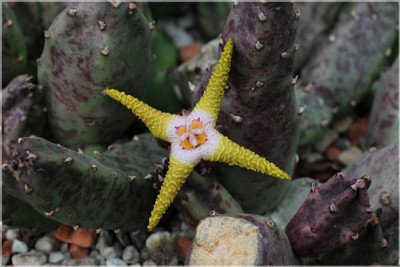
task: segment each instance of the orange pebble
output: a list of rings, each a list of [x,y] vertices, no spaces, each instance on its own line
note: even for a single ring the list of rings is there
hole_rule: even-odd
[[[191,59],[197,55],[200,49],[199,45],[195,43],[193,43],[181,48],[179,52],[180,56],[180,58],[183,62],[187,61]]]
[[[334,161],[336,161],[338,158],[341,152],[341,151],[338,147],[333,146],[329,147],[326,151],[326,156],[329,160]]]
[[[4,240],[2,246],[2,255],[7,256],[7,255],[11,255],[12,253],[12,241],[8,240]]]
[[[88,248],[81,247],[75,244],[70,244],[69,248],[69,252],[71,256],[71,258],[79,260],[80,259],[82,259],[88,256],[88,252],[89,252]]]
[[[190,247],[192,243],[192,241],[190,238],[184,237],[177,237],[175,241],[177,248],[177,252],[179,257],[184,258],[186,257],[189,251]]]
[[[70,243],[70,239],[72,234],[74,231],[75,230],[71,227],[67,225],[61,224],[56,230],[55,234],[55,238],[61,241],[65,242]]]
[[[367,134],[368,128],[368,118],[364,117],[357,119],[351,126],[349,130],[348,136],[351,143],[351,144],[356,146],[360,144],[360,137],[364,136]]]
[[[70,239],[70,243],[76,244],[77,245],[81,247],[89,248],[90,247],[95,243],[96,237],[96,232],[94,229],[90,229],[78,228],[77,230],[73,232]]]

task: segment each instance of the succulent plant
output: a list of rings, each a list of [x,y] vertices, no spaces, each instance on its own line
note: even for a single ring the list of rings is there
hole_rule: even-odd
[[[99,3],[51,3],[17,2],[3,3],[3,35],[2,146],[3,154],[2,181],[3,223],[8,226],[25,228],[38,233],[51,230],[62,223],[72,227],[116,230],[116,238],[122,243],[133,243],[150,255],[147,263],[178,264],[174,251],[175,234],[189,236],[197,223],[196,235],[185,264],[342,265],[398,264],[398,102],[398,6],[394,3],[297,3],[260,1],[256,2],[208,3],[130,3],[119,0]],[[232,59],[222,61],[232,63],[226,90],[218,92],[223,98],[220,112],[213,104],[210,108],[217,119],[215,131],[266,158],[293,176],[294,181],[284,181],[225,164],[196,160],[197,167],[184,168],[185,157],[181,155],[182,162],[173,164],[165,158],[172,150],[170,145],[154,138],[141,126],[127,110],[104,95],[114,87],[176,117],[184,117],[192,111],[185,110],[174,116],[180,109],[194,106],[208,83],[223,45],[229,43]],[[360,139],[360,149],[369,148],[360,158],[324,183],[308,178],[297,178],[295,150],[326,152],[311,145],[332,121],[344,115],[357,118],[361,115],[370,116],[367,140]],[[149,233],[144,230],[160,187],[172,202],[168,189],[173,188],[176,198],[155,232],[144,242]],[[214,40],[202,46],[199,55],[177,67],[177,52],[187,40],[200,44],[217,36]],[[166,172],[189,177],[179,190],[173,183],[178,179],[166,181]],[[225,153],[223,157],[242,158],[255,163],[241,153]],[[186,36],[185,42],[174,37],[171,28]],[[344,132],[340,132],[334,144],[347,141]],[[329,165],[339,172],[341,166],[329,160]],[[129,240],[129,234],[137,236],[139,231],[141,241]],[[35,59],[44,45],[36,72]],[[193,130],[197,122],[187,125],[185,129]],[[190,149],[178,140],[181,150]],[[185,232],[169,234],[170,229]],[[163,116],[157,127],[167,121]],[[184,139],[193,147],[194,140]],[[150,230],[158,223],[154,219]],[[231,10],[226,19],[228,5]]]
[[[298,265],[299,261],[293,253],[288,240],[283,230],[272,220],[261,216],[248,214],[234,214],[230,215],[215,215],[204,219],[198,224],[191,248],[186,260],[186,265],[289,265]]]
[[[5,191],[3,186],[2,191],[2,220],[3,224],[24,229],[28,229],[33,233],[40,234],[41,232],[53,230],[60,224],[53,220],[47,218],[41,214],[24,201],[21,200],[12,196]]]
[[[377,260],[381,254],[387,250],[387,242],[383,235],[381,226],[380,226],[378,218],[373,214],[373,215],[366,224],[356,240],[345,245],[325,253],[314,259],[314,264],[327,265],[370,265],[377,262]]]
[[[27,49],[27,67],[24,73],[34,76],[34,82],[36,82],[37,65],[36,60],[40,55],[42,51],[44,43],[44,38],[43,34],[44,28],[42,24],[42,12],[41,7],[39,2],[35,2],[10,2],[8,3],[11,9],[13,10],[17,17],[23,34]]]
[[[222,186],[214,176],[203,176],[196,172],[193,172],[185,185],[183,186],[181,191],[178,196],[180,200],[179,203],[182,207],[181,212],[190,216],[183,218],[187,220],[191,217],[196,224],[192,224],[194,227],[202,219],[208,216],[210,211],[214,211],[222,214],[243,213],[243,209],[241,207],[225,187]]]
[[[294,2],[294,8],[300,15],[300,20],[297,31],[296,39],[295,41],[298,49],[296,53],[294,62],[293,73],[297,74],[305,64],[310,59],[321,44],[328,36],[336,22],[338,15],[343,7],[344,3],[332,2]]]
[[[40,7],[41,11],[41,17],[43,28],[46,30],[50,27],[53,21],[60,12],[66,8],[69,4],[68,2],[39,2]]]
[[[69,3],[63,2],[24,2],[15,1],[11,2],[8,2],[9,7],[12,9],[18,19],[25,41],[27,50],[27,64],[24,70],[21,74],[27,74],[33,77],[33,82],[37,82],[36,76],[37,72],[37,60],[40,56],[42,52],[45,39],[43,32],[47,30],[53,20]]]
[[[285,231],[289,239],[294,252],[301,257],[312,256],[316,256],[322,253],[343,245],[347,244],[359,237],[360,233],[364,226],[371,218],[372,209],[369,200],[367,191],[372,180],[367,176],[363,176],[359,179],[345,179],[342,173],[337,173],[326,182],[318,187],[314,186],[302,205],[287,225]]]
[[[383,230],[383,235],[387,243],[387,246],[381,255],[380,255],[375,263],[377,262],[382,265],[395,265],[398,263],[399,257],[399,226],[398,222],[395,222],[394,224],[387,228]]]
[[[3,159],[11,159],[12,155],[12,147],[20,137],[34,135],[42,135],[45,127],[45,109],[42,102],[42,89],[31,82],[32,77],[28,77],[27,75],[20,75],[15,78],[1,91],[2,107],[2,141]]]
[[[393,64],[390,69],[386,71],[382,74],[378,83],[376,86],[377,88],[372,108],[370,117],[367,141],[369,147],[373,146],[377,148],[381,148],[392,143],[398,142],[399,138],[399,103],[398,99],[399,95],[398,88],[399,90],[399,63],[398,58]]]
[[[299,209],[303,203],[310,191],[310,188],[314,186],[319,186],[320,184],[319,182],[313,179],[306,177],[302,178],[297,178],[292,181],[289,186],[287,190],[281,200],[278,206],[277,206],[272,210],[262,215],[269,218],[270,218],[278,225],[283,228],[287,227],[286,226]]]
[[[18,20],[15,14],[8,4],[3,2],[2,5],[2,79],[3,85],[7,83],[13,79],[16,75],[23,74],[26,67],[27,61],[27,48],[22,30]]]
[[[38,78],[45,91],[45,98],[48,110],[50,128],[54,136],[55,141],[67,146],[76,147],[85,144],[107,144],[126,130],[130,124],[125,122],[125,118],[130,113],[102,95],[100,91],[107,87],[112,86],[120,88],[140,97],[147,78],[150,55],[150,28],[145,18],[135,4],[131,3],[108,2],[98,3],[72,3],[56,17],[49,29],[45,33],[46,39],[44,49],[38,65]]]
[[[65,148],[38,137],[32,137],[22,138],[16,147],[14,160],[7,164],[3,165],[3,185],[6,192],[32,205],[36,210],[50,218],[68,225],[89,228],[117,229],[134,231],[143,229],[148,219],[155,197],[151,182],[145,179],[152,170],[152,164],[159,161],[159,157],[165,156],[164,150],[158,147],[148,134],[137,136],[128,143],[111,145],[106,152],[88,155]]]
[[[343,171],[344,175],[350,177],[355,177],[367,174],[371,177],[372,183],[369,190],[370,202],[373,206],[373,210],[377,213],[382,213],[379,218],[380,224],[384,229],[396,222],[397,222],[399,213],[399,186],[398,182],[399,172],[399,153],[398,142],[393,144],[392,144],[378,150],[372,150],[364,152],[362,156],[355,162],[344,170]]]
[[[297,20],[291,3],[243,3],[233,6],[229,15],[222,35],[223,39],[231,38],[235,40],[235,48],[232,60],[232,67],[228,82],[228,86],[222,102],[218,123],[221,131],[234,141],[269,159],[282,169],[289,173],[293,172],[297,142],[298,117],[291,75],[295,48],[293,44],[296,30]],[[264,175],[225,165],[216,165],[215,169],[218,179],[242,207],[245,212],[252,213],[262,213],[276,206],[289,183],[285,181],[280,181]],[[204,76],[204,83],[209,79],[209,73]],[[267,41],[274,38],[273,44]],[[205,87],[203,82],[200,88]],[[282,28],[287,29],[282,32]]]
[[[296,91],[296,97],[300,107],[308,107],[303,115],[301,124],[299,145],[304,146],[314,141],[331,121],[334,115],[339,116],[358,103],[366,94],[369,88],[378,75],[385,58],[385,50],[392,47],[396,42],[397,35],[398,5],[394,3],[358,3],[340,15],[339,20],[331,34],[313,57],[312,61],[302,70],[299,85]]]

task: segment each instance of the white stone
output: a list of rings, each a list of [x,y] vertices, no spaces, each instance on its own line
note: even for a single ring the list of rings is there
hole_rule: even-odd
[[[121,246],[117,243],[116,243],[112,246],[104,246],[100,248],[100,254],[107,259],[120,258],[122,254],[122,250]]]
[[[14,229],[10,229],[6,231],[5,236],[7,240],[13,241],[14,239],[18,239],[19,237],[20,236],[18,231]]]
[[[121,259],[117,258],[113,258],[115,259],[110,259],[106,260],[106,266],[127,266],[127,263]]]
[[[139,253],[135,246],[129,245],[131,246],[128,246],[124,249],[122,254],[122,258],[126,263],[130,264],[134,264],[139,263]]]
[[[68,243],[62,243],[60,247],[60,251],[64,252],[68,252],[69,250],[69,248]]]
[[[338,160],[343,164],[347,166],[356,161],[362,154],[362,151],[357,147],[353,146],[345,150],[339,155]]]
[[[14,239],[12,243],[12,252],[15,253],[24,253],[28,252],[28,247],[26,243],[17,239]]]
[[[35,249],[42,252],[49,253],[55,250],[58,244],[58,242],[54,237],[50,236],[45,236],[40,238],[39,238],[35,244]]]
[[[143,262],[143,266],[157,266],[157,264],[153,262],[153,261],[149,259],[150,260],[147,260]]]
[[[10,256],[8,255],[2,255],[1,259],[2,257],[2,266],[4,266],[8,265],[10,260]]]
[[[49,262],[52,263],[59,263],[63,261],[65,259],[64,255],[65,254],[60,251],[55,251],[57,252],[51,252],[49,255]]]
[[[16,254],[12,256],[12,264],[16,266],[23,266],[44,265],[47,261],[47,257],[44,253],[40,252],[32,251],[33,252],[26,253]]]

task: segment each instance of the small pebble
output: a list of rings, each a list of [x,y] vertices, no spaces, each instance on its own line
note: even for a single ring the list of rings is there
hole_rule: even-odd
[[[137,249],[133,246],[127,246],[123,251],[122,255],[122,259],[127,263],[130,264],[134,264],[139,263],[139,253]]]
[[[199,45],[195,43],[191,43],[183,47],[179,50],[179,54],[180,58],[183,62],[187,61],[193,58],[198,54],[200,49]]]
[[[308,163],[314,163],[323,159],[323,156],[319,153],[318,153],[309,152],[305,154],[301,157]]]
[[[95,258],[97,262],[100,266],[102,266],[106,265],[106,260],[104,256],[103,258],[103,256],[99,254],[99,256],[98,254]]]
[[[112,246],[115,240],[115,234],[112,232],[108,230],[102,230],[98,235],[98,240],[96,246],[96,248],[100,249],[100,247],[105,245],[106,246]]]
[[[17,239],[14,239],[12,242],[12,252],[15,253],[24,253],[28,252],[28,247],[26,243]]]
[[[91,257],[95,258],[97,255],[101,255],[100,254],[98,250],[92,250],[90,251],[88,256]]]
[[[112,246],[104,246],[100,248],[100,252],[102,256],[103,256],[107,259],[110,259],[117,258],[121,257],[122,253],[122,249],[120,244],[118,243],[116,243]]]
[[[149,260],[151,259],[147,260],[143,262],[143,266],[157,266],[157,264],[151,260]]]
[[[131,245],[131,241],[129,233],[124,231],[122,231],[115,234],[115,235],[120,244],[124,247],[126,247],[130,245]]]
[[[353,145],[359,145],[361,137],[365,136],[367,134],[368,128],[368,118],[364,117],[357,119],[351,126],[349,130],[348,136],[350,141]]]
[[[184,237],[179,237],[175,239],[175,244],[176,242],[178,256],[179,256],[183,259],[185,259],[188,254],[190,247],[192,243],[192,241],[190,238]]]
[[[74,244],[70,244],[69,248],[69,252],[72,258],[72,259],[76,259],[79,260],[84,258],[88,256],[88,248],[77,246],[79,245]]]
[[[326,155],[328,159],[332,161],[336,161],[338,158],[341,152],[341,151],[338,147],[333,146],[329,147],[326,151]]]
[[[349,116],[345,116],[333,122],[333,128],[339,133],[343,133],[349,130],[349,129],[353,122],[353,119]]]
[[[50,252],[49,255],[49,262],[52,263],[59,263],[63,261],[65,259],[64,254],[64,253],[60,251],[56,251],[54,252]]]
[[[70,266],[91,266],[98,265],[95,259],[93,258],[86,257],[86,258],[80,260],[72,259],[66,260],[61,263],[61,265]]]
[[[37,265],[42,265],[46,263],[47,261],[47,257],[44,253],[40,252],[33,251],[26,253],[22,253],[13,255],[11,260],[13,265],[25,265],[23,266],[30,265],[28,266]]]
[[[347,166],[354,162],[362,155],[362,151],[357,147],[354,146],[349,148],[348,149],[343,151],[339,156],[338,159],[341,163]]]
[[[70,242],[68,243],[73,243],[81,247],[89,248],[90,247],[94,244],[97,237],[97,235],[94,229],[90,229],[78,228],[77,230],[73,231],[70,237]]]
[[[49,253],[58,249],[58,245],[59,245],[58,241],[52,236],[45,236],[40,238],[39,238],[35,244],[35,249],[42,252]]]
[[[96,259],[97,263],[102,266],[106,265],[106,259],[102,256],[98,250],[93,250],[89,253],[89,257]]]
[[[331,129],[327,129],[317,141],[314,145],[314,148],[318,151],[322,153],[328,148],[328,146],[332,144],[338,136],[338,133],[335,131]]]
[[[2,257],[2,266],[5,266],[9,264],[10,259],[10,255],[2,255],[1,259]]]
[[[60,247],[60,251],[62,252],[66,252],[67,253],[69,249],[68,243],[62,243]]]
[[[337,138],[333,144],[333,146],[335,146],[339,148],[341,150],[345,150],[351,147],[352,146],[350,142],[347,138],[338,138],[338,140]]]
[[[67,225],[61,224],[56,230],[55,234],[55,238],[58,240],[65,242],[70,242],[70,238],[74,230],[73,228]]]
[[[115,259],[107,259],[106,262],[106,266],[127,266],[127,263],[121,259],[117,258],[113,258]]]
[[[147,248],[145,247],[143,247],[140,251],[140,261],[143,262],[149,259],[150,259],[150,255]]]
[[[2,244],[2,253],[3,257],[5,255],[11,255],[12,253],[12,241],[8,240],[4,240]]]
[[[131,233],[130,237],[131,239],[132,244],[138,249],[140,250],[141,249],[145,246],[147,235],[142,231],[138,233]]]
[[[19,237],[20,236],[18,231],[14,229],[10,229],[6,231],[5,236],[7,240],[13,241],[14,239],[18,239]]]

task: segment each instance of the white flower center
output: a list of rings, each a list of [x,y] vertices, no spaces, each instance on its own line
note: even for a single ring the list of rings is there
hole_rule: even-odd
[[[187,124],[183,124],[175,127],[176,131],[176,132],[179,136],[179,140],[181,141],[181,147],[184,149],[192,149],[197,147],[203,144],[207,141],[207,135],[205,134],[205,130],[203,126],[203,122],[198,118],[191,121],[187,121],[188,123]]]
[[[176,116],[170,123],[167,130],[167,137],[171,144],[171,155],[183,162],[192,163],[200,161],[203,156],[211,155],[216,148],[219,142],[219,133],[214,129],[215,123],[212,117],[208,113],[198,110],[194,110],[186,116]]]

